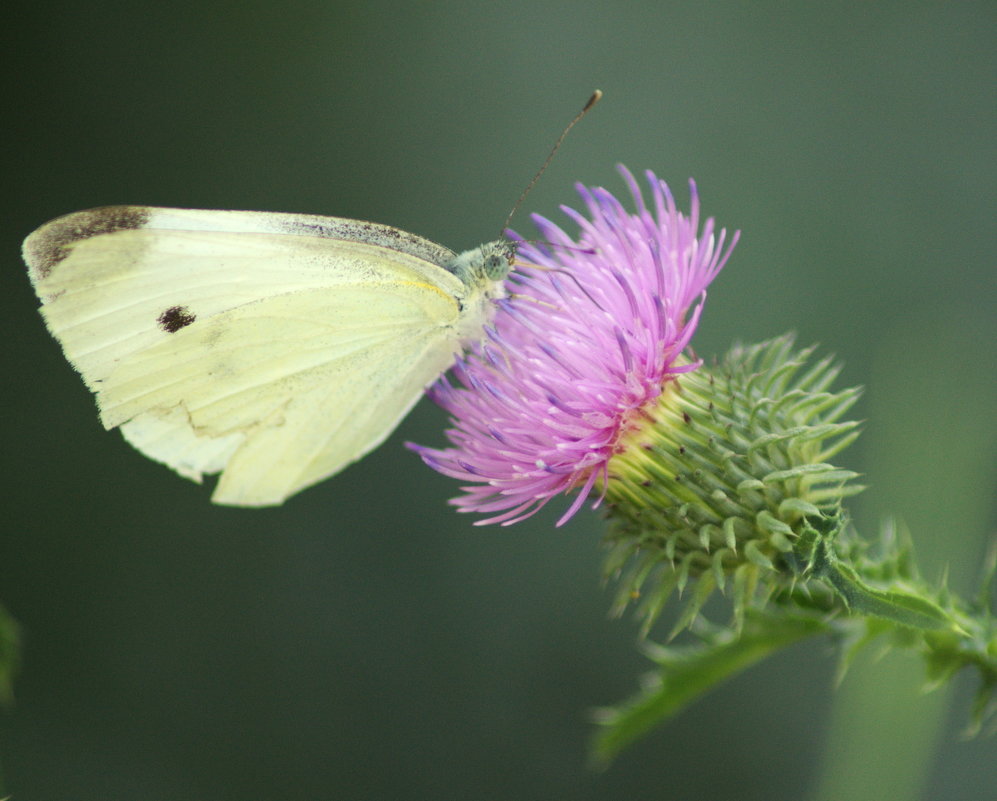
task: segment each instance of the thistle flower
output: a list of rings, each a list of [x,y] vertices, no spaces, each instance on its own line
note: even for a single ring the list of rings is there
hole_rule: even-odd
[[[791,335],[732,350],[708,367],[686,354],[710,283],[727,260],[737,240],[707,220],[700,229],[698,196],[692,183],[690,215],[683,215],[664,182],[647,172],[653,202],[647,205],[633,176],[621,167],[636,208],[631,214],[606,190],[578,187],[589,215],[562,208],[581,230],[576,240],[546,218],[534,217],[542,245],[517,239],[519,261],[484,342],[472,348],[429,393],[451,415],[450,447],[441,450],[411,445],[430,467],[464,482],[463,495],[451,501],[462,511],[493,515],[477,522],[510,524],[531,515],[560,493],[578,493],[558,523],[565,523],[595,490],[608,511],[606,576],[618,579],[617,612],[636,601],[646,634],[674,592],[686,599],[670,636],[688,630],[693,646],[648,649],[660,675],[631,700],[601,713],[596,755],[605,760],[714,683],[791,642],[820,633],[834,634],[843,644],[843,669],[859,645],[891,631],[893,644],[923,653],[932,682],[942,682],[964,668],[978,670],[981,680],[971,724],[977,729],[997,708],[997,616],[989,600],[997,547],[977,600],[969,603],[920,579],[907,542],[885,527],[876,548],[858,536],[842,502],[860,490],[856,474],[830,461],[858,436],[858,423],[841,419],[859,397],[858,388],[831,389],[839,369],[829,357],[813,363],[813,349],[795,349]],[[734,615],[725,627],[706,621],[700,611],[717,590],[729,599]]]
[[[577,489],[577,496],[557,524],[565,523],[599,484],[604,494],[612,458],[635,441],[654,416],[655,404],[676,376],[695,370],[699,363],[683,356],[698,323],[706,288],[725,263],[739,235],[715,234],[712,218],[700,230],[698,194],[692,181],[689,217],[680,212],[667,185],[647,171],[653,204],[649,208],[633,175],[619,167],[637,209],[631,213],[606,189],[577,187],[590,216],[564,206],[561,210],[581,228],[576,240],[551,221],[534,215],[541,243],[529,243],[518,237],[518,268],[509,280],[510,297],[503,299],[486,341],[473,349],[452,368],[457,385],[444,378],[431,389],[431,397],[451,415],[450,447],[442,450],[412,445],[428,466],[466,483],[464,494],[451,502],[464,512],[499,513],[478,522],[511,524],[531,515],[557,495]]]

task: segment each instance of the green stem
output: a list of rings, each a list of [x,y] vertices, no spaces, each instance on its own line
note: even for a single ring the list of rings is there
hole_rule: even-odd
[[[894,625],[893,644],[917,651],[925,658],[929,688],[940,685],[965,667],[977,670],[980,682],[967,733],[975,734],[984,722],[994,714],[994,700],[997,695],[997,623],[989,604],[989,579],[985,577],[984,589],[974,603],[967,603],[949,593],[946,589],[932,590],[916,581],[906,582],[894,576],[883,589],[874,585],[859,572],[877,573],[875,564],[861,559],[846,562],[836,555],[833,539],[827,538],[819,541],[811,553],[810,575],[822,579],[833,591],[843,606],[842,618],[856,620],[866,619],[867,640],[882,632],[883,621]],[[906,567],[908,576],[916,577],[918,572],[912,564]],[[852,656],[846,653],[845,664]]]

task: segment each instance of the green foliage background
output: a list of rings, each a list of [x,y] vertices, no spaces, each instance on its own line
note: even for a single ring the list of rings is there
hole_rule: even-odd
[[[124,203],[325,213],[388,222],[461,250],[492,238],[562,126],[597,86],[606,99],[572,136],[514,224],[525,231],[528,211],[555,217],[577,180],[621,190],[613,165],[655,169],[684,198],[687,177],[697,179],[706,211],[744,237],[713,289],[694,347],[704,356],[792,329],[845,359],[844,381],[869,387],[857,413],[870,422],[843,465],[866,473],[872,487],[852,508],[870,533],[890,510],[909,521],[928,576],[949,567],[954,588],[967,591],[994,523],[994,265],[997,11],[992,3],[879,3],[317,2],[55,3],[9,10],[4,49],[15,58],[5,110],[2,300],[4,530],[0,540],[0,600],[20,624],[24,652],[13,705],[0,712],[2,792],[33,801],[246,799],[616,799],[979,799],[993,788],[994,740],[958,741],[972,686],[918,696],[919,665],[899,657],[856,667],[836,694],[827,643],[805,642],[726,685],[597,774],[585,769],[589,708],[626,697],[647,664],[635,650],[636,622],[606,620],[610,594],[598,587],[600,520],[589,512],[554,531],[555,510],[512,528],[475,528],[444,505],[457,488],[402,449],[403,440],[442,443],[443,413],[424,402],[379,452],[278,510],[244,511],[211,507],[207,491],[176,478],[100,429],[91,399],[44,329],[17,254],[22,236],[54,215],[91,206]]]

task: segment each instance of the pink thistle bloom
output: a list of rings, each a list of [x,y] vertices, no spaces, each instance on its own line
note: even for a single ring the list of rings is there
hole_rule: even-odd
[[[735,232],[728,245],[725,229],[716,234],[710,218],[699,232],[699,199],[691,180],[691,215],[681,214],[667,185],[648,170],[653,203],[649,209],[632,174],[620,166],[637,210],[632,214],[606,189],[577,186],[591,219],[570,208],[561,208],[581,229],[577,241],[544,217],[533,216],[542,243],[532,244],[518,237],[516,270],[506,282],[511,295],[501,300],[486,340],[471,348],[451,369],[457,386],[444,377],[430,389],[430,397],[450,414],[452,427],[445,433],[452,447],[441,450],[410,444],[429,467],[465,483],[463,495],[450,501],[462,511],[497,515],[476,522],[511,524],[532,515],[556,495],[578,489],[576,497],[557,525],[570,519],[599,483],[605,492],[611,458],[626,447],[623,439],[653,421],[655,404],[669,382],[700,364],[682,357],[698,323],[706,288],[725,263],[739,236]]]

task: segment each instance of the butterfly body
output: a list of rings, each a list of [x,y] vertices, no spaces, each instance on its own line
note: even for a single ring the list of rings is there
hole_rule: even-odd
[[[126,439],[144,454],[199,482],[203,474],[222,473],[212,499],[220,504],[270,506],[342,469],[381,443],[430,385],[468,344],[480,338],[502,290],[511,259],[508,243],[493,242],[459,255],[420,237],[377,223],[311,215],[119,206],[74,213],[45,224],[26,239],[23,253],[48,327],[96,397],[104,427],[120,427]]]

